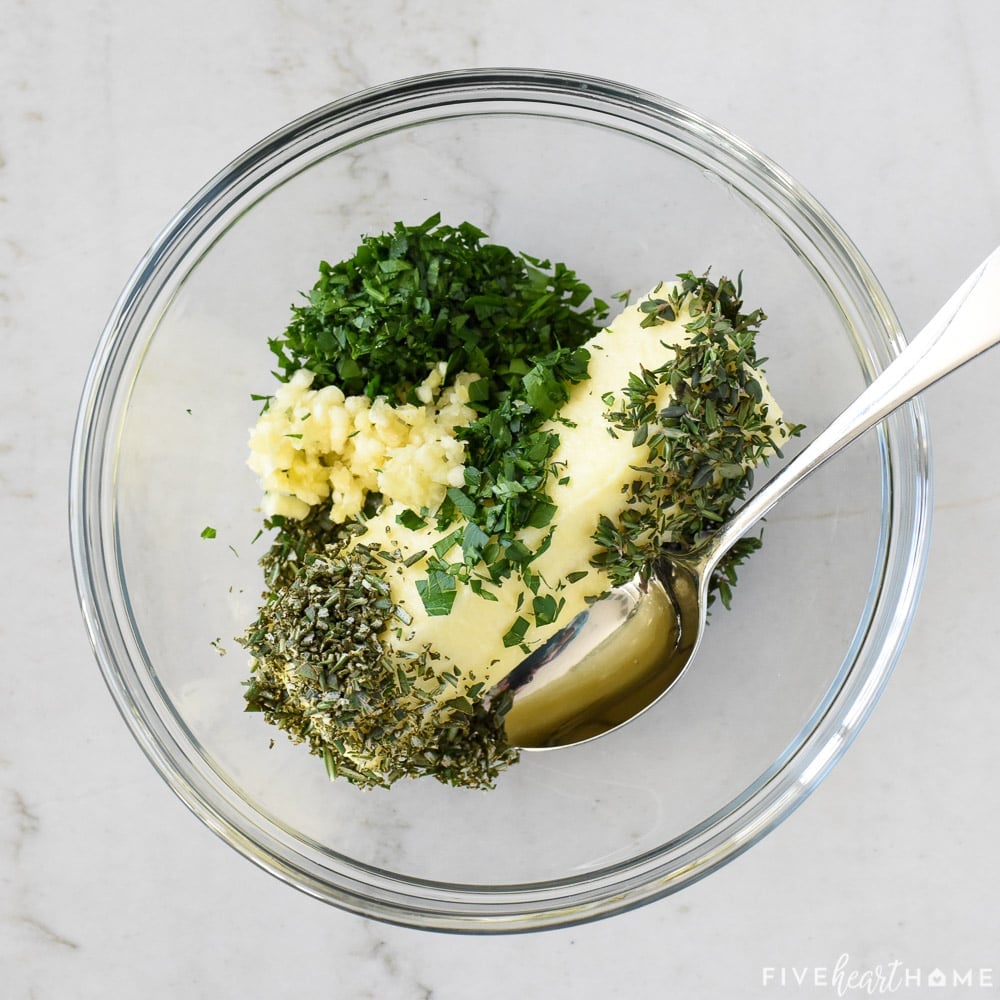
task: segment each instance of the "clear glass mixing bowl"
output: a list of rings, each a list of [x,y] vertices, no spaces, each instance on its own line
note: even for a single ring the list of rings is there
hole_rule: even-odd
[[[743,276],[747,303],[769,313],[759,342],[772,386],[789,418],[818,431],[899,351],[902,340],[894,315],[869,268],[837,224],[793,179],[742,141],[664,99],[599,79],[543,71],[488,70],[437,74],[384,86],[321,108],[266,138],[215,177],[170,223],[137,268],[109,318],[84,389],[75,437],[70,497],[72,548],[83,610],[108,687],[139,744],[178,796],[213,830],[261,867],[318,898],[369,916],[423,928],[500,932],[562,925],[615,913],[679,890],[740,854],[787,816],[823,778],[867,718],[899,654],[920,588],[931,513],[926,421],[919,402],[906,407],[812,478],[769,517],[764,548],[743,572],[732,612],[715,614],[696,666],[664,701],[621,731],[577,748],[527,754],[489,793],[450,788],[427,779],[372,792],[329,781],[320,762],[241,709],[246,657],[232,639],[253,619],[260,592],[258,486],[245,464],[247,432],[258,412],[250,394],[271,391],[269,338],[285,328],[289,306],[313,282],[318,262],[350,256],[360,236],[441,212],[445,222],[473,221],[500,243],[567,263],[604,298],[627,287],[640,292],[682,270]]]

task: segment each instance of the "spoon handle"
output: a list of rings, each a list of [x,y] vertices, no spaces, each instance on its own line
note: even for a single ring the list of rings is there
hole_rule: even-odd
[[[998,247],[973,273],[903,351],[877,376],[857,399],[758,492],[746,501],[711,541],[711,557],[718,558],[770,511],[779,499],[830,458],[897,408],[946,375],[1000,342],[1000,251]]]

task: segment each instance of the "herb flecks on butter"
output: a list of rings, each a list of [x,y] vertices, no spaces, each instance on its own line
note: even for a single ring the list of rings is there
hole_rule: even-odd
[[[781,456],[781,444],[802,431],[802,425],[786,423],[766,388],[756,350],[756,336],[766,316],[761,310],[742,313],[742,285],[723,278],[718,284],[685,272],[671,288],[660,287],[640,304],[645,329],[674,322],[683,309],[690,317],[684,324],[688,339],[669,345],[670,355],[659,368],[632,373],[620,396],[608,398],[607,422],[617,432],[630,435],[634,444],[645,448],[644,464],[635,467],[636,476],[622,488],[627,499],[618,519],[602,517],[595,538],[603,551],[592,562],[605,571],[614,586],[640,575],[648,576],[658,548],[671,544],[687,549],[725,520],[734,504],[752,488],[755,467],[767,463],[772,455]],[[758,536],[740,540],[721,562],[710,582],[710,598],[717,593],[728,608],[737,567],[761,544]]]
[[[608,308],[568,268],[492,245],[474,225],[443,226],[436,215],[423,224],[364,239],[353,258],[336,265],[321,264],[318,282],[282,337],[271,340],[279,383],[251,435],[251,465],[263,484],[265,525],[274,535],[262,563],[267,590],[257,619],[240,640],[252,656],[245,704],[324,760],[328,773],[362,786],[389,785],[403,776],[429,775],[462,786],[489,787],[518,754],[504,742],[502,701],[483,708],[483,695],[530,651],[550,638],[616,584],[647,571],[656,544],[688,544],[719,520],[750,485],[753,470],[792,433],[765,384],[753,344],[763,313],[742,314],[739,287],[683,273],[676,284],[660,286],[603,328]],[[754,545],[752,541],[724,564],[713,587],[728,604],[736,566]]]

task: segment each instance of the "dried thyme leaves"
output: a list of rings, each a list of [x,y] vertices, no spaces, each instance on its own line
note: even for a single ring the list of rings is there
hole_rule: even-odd
[[[613,586],[625,583],[637,574],[648,575],[659,545],[689,546],[724,521],[732,506],[753,486],[753,467],[780,453],[780,441],[801,432],[803,426],[770,421],[758,375],[762,359],[757,358],[755,338],[765,314],[759,310],[742,314],[742,287],[724,278],[717,284],[689,272],[679,275],[679,283],[662,297],[654,295],[641,304],[644,328],[676,320],[686,304],[691,320],[685,324],[690,340],[670,347],[675,356],[656,369],[632,374],[621,396],[605,398],[612,433],[630,434],[635,447],[645,446],[646,463],[633,468],[639,475],[623,487],[626,506],[616,522],[603,515],[593,538],[602,549],[592,562],[606,572]],[[718,594],[728,608],[738,566],[761,545],[759,537],[743,538],[723,560],[710,582],[710,595]]]
[[[458,668],[441,669],[432,650],[406,655],[385,642],[410,624],[409,615],[391,601],[384,570],[399,557],[360,542],[348,547],[342,540],[302,556],[295,576],[271,596],[240,640],[254,659],[245,694],[247,711],[261,712],[266,720],[321,757],[331,778],[342,777],[362,787],[388,786],[402,776],[431,775],[446,783],[477,788],[492,787],[499,771],[517,759],[515,751],[506,746],[502,727],[503,704],[482,708],[480,684],[463,689]]]

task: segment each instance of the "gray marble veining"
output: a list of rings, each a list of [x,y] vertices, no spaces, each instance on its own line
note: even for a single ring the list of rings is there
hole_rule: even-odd
[[[66,469],[77,398],[98,332],[134,264],[166,221],[219,168],[270,130],[316,106],[362,87],[416,73],[475,65],[550,66],[617,78],[685,103],[736,132],[786,166],[846,227],[883,281],[906,329],[916,329],[941,299],[1000,239],[1000,6],[990,0],[803,3],[709,0],[698,4],[427,0],[177,0],[172,4],[95,0],[63,5],[3,0],[0,21],[0,326],[5,379],[0,410],[0,634],[4,650],[0,692],[0,995],[9,1000],[91,1000],[309,996],[346,1000],[594,998],[850,996],[895,968],[899,997],[922,996],[942,975],[955,996],[995,996],[1000,988],[996,785],[999,617],[996,613],[1000,446],[992,421],[1000,357],[989,356],[927,395],[936,462],[937,522],[921,614],[890,687],[858,742],[804,808],[740,860],[677,897],[609,921],[525,938],[455,938],[378,925],[320,905],[249,865],[202,827],[164,787],[125,731],[93,662],[74,594],[65,530]]]

